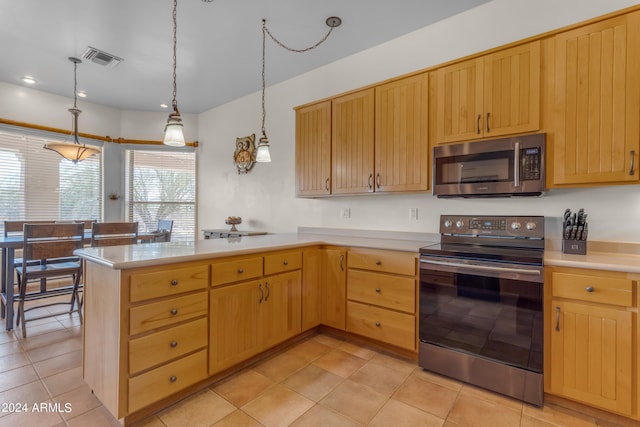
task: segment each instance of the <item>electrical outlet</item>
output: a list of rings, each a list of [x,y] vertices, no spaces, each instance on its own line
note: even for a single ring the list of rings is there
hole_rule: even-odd
[[[410,216],[410,220],[417,220],[418,218],[418,208],[410,208],[409,210]]]
[[[345,219],[351,218],[350,217],[350,208],[346,207],[348,208],[341,208],[341,217]]]

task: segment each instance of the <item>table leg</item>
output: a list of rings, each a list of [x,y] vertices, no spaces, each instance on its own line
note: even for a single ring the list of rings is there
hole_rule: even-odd
[[[6,259],[5,270],[3,273],[3,285],[6,297],[6,307],[5,311],[6,319],[6,330],[13,330],[14,314],[14,276],[13,267],[15,256],[15,252],[14,248],[6,248]]]

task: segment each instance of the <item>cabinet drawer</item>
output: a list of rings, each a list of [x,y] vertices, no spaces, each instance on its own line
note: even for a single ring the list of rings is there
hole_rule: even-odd
[[[361,335],[407,349],[415,350],[416,346],[415,323],[415,317],[411,315],[349,301],[347,304],[347,331]]]
[[[170,269],[142,274],[132,274],[130,280],[130,301],[135,302],[160,297],[174,295],[190,291],[207,288],[209,280],[209,265],[202,265],[204,266]]]
[[[143,370],[165,362],[196,350],[207,346],[207,322],[206,318],[202,318],[195,321],[139,338],[131,340],[129,344],[129,373],[134,374]]]
[[[207,377],[207,353],[205,349],[201,351],[185,357],[138,376],[129,378],[128,413],[131,413],[160,400],[204,379]]]
[[[606,276],[575,274],[554,272],[552,275],[552,296],[559,297],[622,306],[633,306],[633,301],[632,294],[633,282],[627,279],[607,277]]]
[[[130,309],[130,335],[134,335],[140,333],[194,318],[208,314],[208,295],[205,291],[195,294],[135,307]]]
[[[415,276],[416,272],[416,254],[401,252],[362,250],[351,250],[348,254],[348,268],[364,269],[374,271]]]
[[[259,257],[243,258],[220,262],[215,263],[211,265],[211,284],[214,286],[250,279],[259,277],[262,275],[263,265],[263,260],[261,256]]]
[[[275,274],[288,271],[300,269],[302,264],[302,253],[299,251],[293,251],[291,252],[281,253],[270,255],[266,255],[264,258],[264,274],[267,275]]]
[[[347,295],[348,299],[402,311],[413,314],[415,311],[415,279],[357,270],[348,270],[348,284]]]

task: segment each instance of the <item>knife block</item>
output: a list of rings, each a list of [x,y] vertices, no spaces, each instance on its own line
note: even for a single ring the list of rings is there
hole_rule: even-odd
[[[579,240],[563,239],[562,244],[562,252],[566,254],[575,254],[586,255],[587,247],[587,240]]]

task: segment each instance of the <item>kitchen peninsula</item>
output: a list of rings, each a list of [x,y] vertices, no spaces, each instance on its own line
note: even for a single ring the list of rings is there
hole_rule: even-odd
[[[86,262],[84,297],[85,311],[83,350],[84,379],[107,409],[124,424],[134,422],[207,385],[260,354],[322,324],[340,331],[356,334],[411,357],[417,355],[417,255],[420,247],[433,242],[434,237],[426,234],[403,233],[390,239],[375,231],[379,238],[305,233],[273,234],[244,238],[216,239],[83,249],[77,252]],[[347,296],[346,277],[353,283],[353,295]],[[405,284],[400,291],[388,286],[399,281]]]

